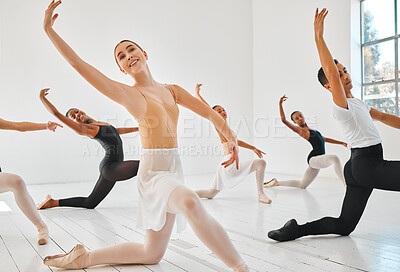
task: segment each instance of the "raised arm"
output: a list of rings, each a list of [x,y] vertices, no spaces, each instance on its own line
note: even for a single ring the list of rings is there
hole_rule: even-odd
[[[195,113],[209,120],[216,128],[228,141],[231,155],[231,158],[227,161],[222,164],[226,166],[228,166],[236,161],[236,168],[238,168],[238,151],[237,140],[226,122],[217,113],[204,103],[199,100],[178,85],[172,85],[174,92],[176,97],[177,103],[191,110]]]
[[[396,116],[379,111],[373,108],[371,108],[370,113],[371,117],[375,120],[377,120],[385,124],[394,128],[400,129],[400,118]]]
[[[69,118],[59,112],[56,108],[46,97],[48,94],[49,88],[45,88],[47,89],[42,89],[39,96],[41,101],[44,105],[47,110],[58,119],[63,123],[80,135],[88,136],[88,137],[92,138],[97,134],[98,128],[96,131],[96,127],[91,128],[83,124],[79,124],[75,122]]]
[[[45,14],[43,25],[45,32],[58,51],[77,72],[83,77],[94,87],[103,94],[109,98],[120,104],[123,104],[125,92],[121,84],[110,79],[93,67],[80,58],[66,42],[57,34],[53,28],[53,25],[59,14],[53,14],[56,7],[61,4],[61,0],[56,2],[53,0],[48,7]]]
[[[255,153],[256,153],[259,158],[262,158],[264,153],[265,156],[266,152],[265,154],[264,152],[249,144],[243,141],[239,140],[237,140],[238,144],[238,146],[251,150]]]
[[[347,143],[340,141],[325,137],[323,137],[324,141],[328,143],[336,144],[341,145],[345,147],[347,147]]]
[[[202,101],[204,103],[210,107],[211,107],[200,94],[200,87],[203,85],[198,83],[195,88],[196,93],[196,97]]]
[[[324,21],[328,13],[328,12],[325,8],[318,14],[318,9],[316,9],[314,25],[315,37],[315,42],[317,47],[322,68],[324,72],[331,87],[330,89],[333,98],[333,102],[338,106],[347,109],[348,106],[345,92],[342,84],[340,79],[340,75],[338,69],[330,52],[325,42],[323,37],[324,29]]]
[[[7,130],[13,130],[21,132],[44,130],[46,130],[47,129],[54,132],[57,127],[58,126],[62,127],[62,126],[54,122],[41,123],[25,122],[14,122],[5,120],[0,118],[0,129]]]
[[[294,125],[290,122],[286,120],[286,118],[283,107],[283,102],[287,100],[289,98],[285,95],[280,98],[279,105],[281,120],[286,126],[296,133],[303,137],[302,132],[304,131],[298,126]]]
[[[122,135],[123,134],[125,134],[139,131],[139,128],[137,127],[125,127],[123,128],[117,128],[118,133]]]

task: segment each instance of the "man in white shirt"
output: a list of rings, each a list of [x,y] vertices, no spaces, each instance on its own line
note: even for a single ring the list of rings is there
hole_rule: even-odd
[[[268,237],[280,242],[293,240],[303,236],[327,234],[349,235],[356,227],[362,215],[370,195],[373,189],[378,189],[394,191],[400,191],[400,161],[387,161],[383,159],[382,141],[378,131],[374,124],[373,119],[400,130],[400,117],[384,113],[372,108],[362,101],[353,97],[351,92],[352,86],[351,79],[345,67],[337,61],[333,59],[323,38],[324,21],[328,11],[324,8],[319,14],[317,8],[314,23],[315,39],[322,67],[318,73],[318,78],[321,84],[332,93],[334,118],[338,121],[341,129],[347,140],[348,144],[351,148],[351,157],[344,167],[344,173],[347,186],[339,218],[327,217],[302,225],[298,225],[295,219],[290,219],[282,228],[268,232]]]

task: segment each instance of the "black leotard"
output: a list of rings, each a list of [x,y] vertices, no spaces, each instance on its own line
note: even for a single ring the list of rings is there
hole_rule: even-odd
[[[127,161],[123,161],[124,157],[123,152],[123,146],[122,141],[116,128],[110,125],[101,125],[97,134],[93,139],[97,140],[105,150],[105,156],[101,162],[99,168],[100,172],[100,176],[91,194],[87,197],[76,197],[59,200],[59,206],[80,207],[92,209],[96,207],[109,193],[117,181],[129,179],[137,175],[139,165],[139,161],[133,160]]]
[[[101,144],[105,151],[105,156],[100,164],[100,171],[107,164],[114,161],[123,161],[124,158],[122,141],[116,128],[112,126],[105,125],[101,125],[98,132],[94,138],[97,141]]]
[[[315,130],[308,129],[310,133],[310,136],[308,140],[312,146],[314,148],[313,149],[309,154],[307,158],[307,161],[309,165],[309,162],[312,157],[321,155],[325,154],[325,142],[322,136],[319,131]]]

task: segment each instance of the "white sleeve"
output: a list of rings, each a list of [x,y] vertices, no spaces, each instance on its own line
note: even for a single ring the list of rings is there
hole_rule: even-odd
[[[336,105],[334,102],[332,107],[333,111],[333,115],[335,119],[335,120],[340,121],[346,121],[352,118],[353,116],[351,110],[351,106],[349,102],[348,105],[349,109],[345,109]]]

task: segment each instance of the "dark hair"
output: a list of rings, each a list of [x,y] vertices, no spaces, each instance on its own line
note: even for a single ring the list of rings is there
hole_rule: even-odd
[[[68,115],[71,110],[74,110],[78,108],[71,108],[66,112],[65,116],[66,114],[66,117],[70,118],[69,117]]]
[[[327,78],[324,72],[322,67],[321,67],[318,72],[318,80],[322,86],[324,86],[328,83],[329,83]],[[334,59],[335,64],[338,64],[338,60],[336,59]]]
[[[212,108],[213,110],[217,107],[223,107],[219,105],[214,105]]]
[[[117,59],[115,55],[116,51],[116,49],[118,46],[119,45],[124,42],[128,42],[132,43],[137,47],[143,52],[145,51],[137,44],[137,43],[130,40],[122,40],[115,46],[114,51],[114,57],[117,64],[119,68],[121,68],[118,63]]]
[[[294,114],[299,112],[300,114],[300,111],[295,111],[291,113],[290,117],[292,121],[294,121],[293,116]]]

